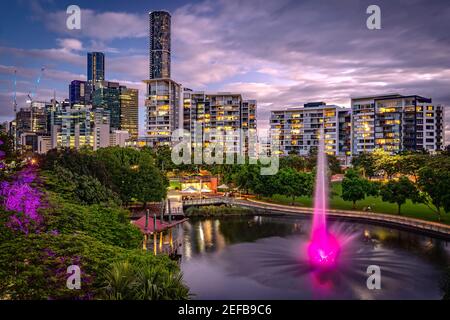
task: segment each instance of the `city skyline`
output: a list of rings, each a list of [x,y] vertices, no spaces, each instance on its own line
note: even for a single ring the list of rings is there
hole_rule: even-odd
[[[283,1],[267,4],[250,1],[238,4],[233,1],[221,2],[153,2],[146,4],[130,1],[126,7],[115,1],[92,4],[80,0],[78,4],[82,10],[82,30],[65,30],[66,9],[69,3],[46,1],[24,1],[7,8],[11,13],[0,25],[5,36],[0,44],[0,82],[2,86],[0,93],[0,120],[10,120],[12,116],[12,94],[13,72],[17,68],[18,81],[17,86],[18,108],[22,107],[28,93],[32,92],[41,67],[45,67],[44,77],[36,93],[36,100],[50,100],[55,89],[57,99],[69,98],[67,87],[71,80],[86,80],[86,51],[103,51],[106,56],[106,78],[140,90],[140,129],[143,134],[143,126],[145,85],[140,81],[148,78],[148,11],[168,10],[172,17],[172,78],[195,90],[243,92],[244,97],[258,100],[258,128],[267,129],[270,110],[278,110],[302,105],[307,102],[321,101],[349,107],[351,96],[396,92],[403,94],[420,94],[446,106],[450,105],[450,79],[449,38],[445,33],[450,12],[443,1],[432,1],[425,7],[419,2],[406,6],[406,2],[400,1],[395,4],[379,1],[382,12],[382,30],[368,30],[365,25],[367,2],[348,1],[339,5],[331,2],[319,5],[306,1],[300,3]],[[409,21],[407,17],[414,13],[435,18]],[[447,111],[446,132],[448,142],[450,136],[449,115]],[[17,24],[21,24],[19,30],[11,31]],[[276,21],[269,18],[276,14]]]

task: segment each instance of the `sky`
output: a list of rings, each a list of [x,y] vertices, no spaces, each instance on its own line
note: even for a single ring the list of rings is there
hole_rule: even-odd
[[[307,102],[320,101],[349,107],[351,96],[388,93],[415,94],[429,97],[446,107],[446,144],[450,142],[450,34],[450,0],[338,0],[244,0],[185,1],[177,0],[122,0],[94,1],[70,0],[22,0],[18,1],[0,1],[0,121],[13,119],[13,70],[17,70],[17,99],[19,107],[24,106],[27,94],[33,92],[36,100],[48,100],[55,94],[58,99],[68,98],[68,84],[74,79],[86,80],[86,51],[104,51],[106,56],[106,78],[140,90],[140,110],[141,134],[143,129],[145,87],[141,81],[148,78],[148,11],[167,9],[172,14],[172,79],[194,90],[242,92],[245,99],[256,99],[258,103],[258,126],[262,133],[267,128],[270,111],[303,105]],[[66,26],[66,9],[71,3],[81,7],[81,30],[68,30]],[[376,3],[381,9],[381,30],[370,30],[366,27],[367,7]],[[39,86],[35,83],[43,66],[45,70]]]

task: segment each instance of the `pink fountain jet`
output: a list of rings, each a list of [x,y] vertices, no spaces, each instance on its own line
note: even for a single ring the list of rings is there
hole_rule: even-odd
[[[338,241],[335,236],[328,232],[327,227],[327,208],[328,190],[327,167],[325,150],[324,145],[324,135],[322,129],[320,136],[317,157],[316,180],[315,187],[313,220],[310,241],[308,247],[308,254],[311,265],[318,268],[326,269],[334,267],[337,263],[337,259],[340,252],[340,246]]]

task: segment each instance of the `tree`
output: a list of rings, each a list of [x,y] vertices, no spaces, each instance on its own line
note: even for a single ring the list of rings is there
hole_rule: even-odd
[[[281,156],[279,165],[280,169],[287,168],[292,168],[298,171],[304,171],[306,168],[306,162],[305,158],[300,156],[296,154],[289,154],[288,156],[282,157]]]
[[[247,195],[250,189],[251,190],[253,185],[258,182],[258,177],[260,173],[260,169],[258,165],[252,164],[246,164],[241,166],[238,172],[233,175],[233,181],[237,187],[245,191]]]
[[[286,168],[279,171],[277,175],[278,183],[280,189],[280,193],[287,196],[292,198],[292,204],[294,204],[295,198],[298,197],[311,195],[312,191],[313,182],[313,178],[312,174],[308,173],[299,172],[291,168]]]
[[[363,171],[363,176],[366,177],[371,177],[375,175],[375,164],[374,159],[370,153],[364,152],[352,158],[352,165],[357,168],[361,168]]]
[[[421,192],[421,197],[423,202],[438,215],[439,222],[441,219],[441,212],[442,208],[446,212],[450,212],[450,157],[438,157],[429,162],[426,166],[419,170],[417,183],[418,187]],[[434,210],[430,204],[432,204],[435,208]]]
[[[400,155],[393,155],[383,149],[379,148],[374,150],[371,155],[374,160],[374,166],[376,171],[383,172],[388,180],[394,174],[399,171],[398,163],[399,165]]]
[[[367,180],[359,176],[355,170],[349,169],[345,174],[344,178],[342,182],[342,196],[343,200],[348,201],[352,201],[354,210],[356,207],[356,202],[365,198],[367,194],[371,194],[375,193],[375,187]]]
[[[399,172],[403,174],[412,176],[415,182],[417,182],[419,170],[424,167],[425,167],[426,163],[430,160],[430,155],[426,154],[418,153],[409,153],[407,154],[402,154],[399,159],[398,164]]]
[[[418,199],[418,195],[417,190],[413,183],[406,177],[404,176],[397,180],[391,180],[381,187],[380,192],[383,201],[386,201],[392,203],[396,203],[398,206],[398,214],[401,215],[401,207],[406,201],[408,199],[415,201]]]
[[[168,182],[160,169],[156,167],[151,151],[147,149],[137,150],[130,148],[111,147],[99,149],[95,154],[96,158],[103,163],[108,169],[108,173],[112,183],[112,189],[118,193],[122,201],[127,204],[134,199],[141,201],[146,206],[147,201],[158,201],[166,196]]]
[[[1,162],[4,161],[8,162],[12,161],[17,160],[18,156],[18,155],[14,148],[14,142],[13,137],[2,132],[0,132],[0,170],[2,169]]]

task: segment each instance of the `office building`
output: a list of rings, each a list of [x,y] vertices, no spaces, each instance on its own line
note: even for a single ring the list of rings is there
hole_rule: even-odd
[[[104,81],[105,79],[105,57],[104,53],[100,52],[90,52],[88,53],[87,54],[87,80],[90,82],[95,83],[98,81]]]
[[[84,104],[89,103],[89,90],[88,90],[86,81],[77,80],[73,80],[69,86],[69,101],[71,105],[76,104]]]
[[[92,98],[92,104],[94,108],[98,108],[110,111],[110,121],[111,131],[114,130],[120,129],[121,123],[121,118],[120,95],[121,90],[120,88],[120,84],[116,82],[102,81],[98,81]]]
[[[128,131],[131,139],[136,140],[138,139],[139,129],[138,130],[139,123],[138,112],[139,98],[139,91],[136,89],[127,88],[121,85],[120,90],[120,129]]]

